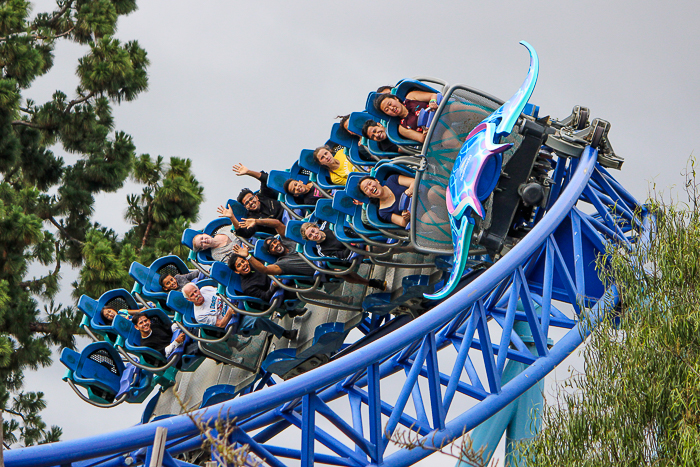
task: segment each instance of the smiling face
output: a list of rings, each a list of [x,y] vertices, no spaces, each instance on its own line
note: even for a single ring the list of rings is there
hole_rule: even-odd
[[[242,203],[249,212],[257,212],[260,208],[260,202],[257,196],[251,193],[247,193],[243,198]]]
[[[140,316],[135,326],[135,328],[139,331],[144,335],[150,333],[151,329],[151,321],[148,317],[144,316]]]
[[[234,272],[240,275],[245,275],[249,274],[251,270],[249,262],[245,258],[237,257],[234,263]]]
[[[297,180],[293,180],[289,183],[288,188],[293,196],[299,196],[307,193],[310,189],[310,187],[303,183]]]
[[[194,249],[198,251],[205,250],[210,248],[213,240],[213,238],[207,234],[197,234],[193,239],[193,245]]]
[[[379,198],[381,194],[382,190],[382,185],[375,179],[370,178],[363,180],[360,184],[360,190],[367,196],[371,198]]]
[[[162,287],[164,292],[166,292],[177,289],[177,282],[175,278],[171,275],[168,275],[163,278],[162,283]]]
[[[372,140],[377,142],[385,140],[387,137],[386,132],[384,126],[379,123],[376,125],[372,126],[367,129],[367,134],[368,138]]]
[[[182,291],[185,299],[193,303],[194,305],[199,306],[204,303],[204,298],[201,293],[200,289],[195,285],[190,283],[185,286]]]
[[[316,225],[308,227],[305,231],[305,235],[308,240],[315,242],[320,242],[325,240],[325,233],[321,231]]]
[[[397,98],[393,97],[394,98],[387,98],[382,101],[380,105],[380,110],[390,117],[400,116],[403,111],[405,107]]]
[[[276,256],[282,256],[286,251],[286,249],[280,240],[276,238],[271,239],[266,241],[266,245],[269,253]]]
[[[334,159],[332,153],[327,149],[323,148],[321,149],[320,149],[316,156],[316,159],[319,164],[327,167],[331,164],[333,159]]]
[[[102,309],[101,314],[105,322],[110,323],[111,323],[116,316],[117,315],[117,311],[111,308],[106,307]]]

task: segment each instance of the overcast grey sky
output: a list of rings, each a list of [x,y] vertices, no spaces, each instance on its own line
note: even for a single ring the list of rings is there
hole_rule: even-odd
[[[206,186],[201,225],[216,216],[215,207],[234,196],[250,181],[233,176],[230,165],[239,161],[254,169],[282,169],[290,167],[302,148],[314,148],[327,140],[334,116],[363,109],[368,91],[413,75],[435,76],[452,83],[464,83],[506,100],[516,91],[528,70],[528,53],[518,42],[526,39],[540,54],[540,75],[531,102],[541,106],[540,114],[564,118],[576,104],[590,107],[593,116],[611,121],[610,140],[617,153],[627,159],[621,172],[613,173],[636,197],[645,198],[650,181],[668,192],[671,186],[682,186],[681,172],[699,142],[694,126],[700,99],[697,91],[699,36],[697,30],[698,7],[696,2],[524,1],[479,2],[357,1],[344,2],[316,1],[280,2],[141,0],[138,11],[120,21],[118,36],[124,41],[137,39],[151,60],[149,90],[134,101],[115,108],[116,128],[132,135],[139,153],[192,158],[196,177]],[[64,367],[58,364],[27,376],[26,389],[44,389],[49,403],[44,420],[65,427],[64,440],[128,426],[139,421],[141,406],[125,406],[101,411],[81,402],[60,379]],[[38,80],[30,93],[39,103],[59,88],[71,94],[76,85],[75,64],[86,49],[76,46],[58,47],[53,72]],[[122,218],[126,194],[137,189],[129,184],[123,191],[99,198],[94,219],[122,233],[128,229]]]

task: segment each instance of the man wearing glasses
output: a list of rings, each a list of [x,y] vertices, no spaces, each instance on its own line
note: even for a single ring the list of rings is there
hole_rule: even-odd
[[[237,199],[247,210],[247,219],[276,219],[282,221],[284,210],[277,198],[277,193],[267,186],[268,175],[265,171],[258,172],[250,170],[242,164],[238,163],[233,166],[233,170],[238,176],[247,175],[255,178],[260,181],[260,191],[256,194],[246,188],[241,191]],[[273,235],[277,232],[274,227],[270,227],[263,225],[255,225],[249,226],[244,223],[234,222],[235,232],[239,237],[249,238],[257,232],[265,232]]]

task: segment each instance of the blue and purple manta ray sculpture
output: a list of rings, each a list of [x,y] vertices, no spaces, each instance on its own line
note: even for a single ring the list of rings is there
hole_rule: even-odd
[[[449,214],[454,250],[453,266],[448,282],[438,291],[433,294],[425,294],[425,298],[437,300],[446,298],[455,288],[462,276],[466,265],[474,224],[472,212],[484,219],[485,212],[481,202],[489,196],[497,184],[501,172],[502,154],[513,145],[509,143],[500,144],[501,138],[509,135],[528,101],[535,87],[539,69],[539,63],[537,54],[533,47],[525,41],[520,41],[530,52],[530,67],[526,78],[516,93],[498,109],[491,114],[470,132],[456,159],[450,176],[446,199],[446,203]]]

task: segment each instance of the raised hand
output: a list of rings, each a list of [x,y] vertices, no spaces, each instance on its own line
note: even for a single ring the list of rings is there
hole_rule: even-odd
[[[248,256],[249,252],[248,247],[244,245],[234,245],[233,248],[233,252],[238,255],[244,258]]]
[[[233,211],[228,203],[226,207],[222,206],[224,205],[218,207],[217,210],[218,215],[219,213],[219,217],[225,217],[230,218],[234,217],[234,215]]]
[[[251,172],[250,171],[247,167],[240,163],[238,163],[233,165],[232,170],[239,176],[247,175]]]
[[[253,218],[243,218],[240,223],[241,228],[251,228],[255,227],[257,219]]]

